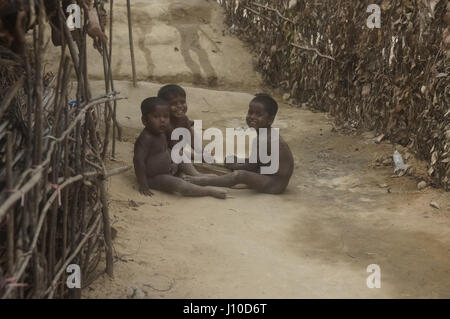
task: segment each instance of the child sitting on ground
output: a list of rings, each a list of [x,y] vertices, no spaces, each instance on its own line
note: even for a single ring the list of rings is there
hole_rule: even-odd
[[[189,144],[194,150],[194,133],[193,126],[194,122],[190,120],[186,114],[187,110],[186,93],[184,89],[178,85],[174,84],[169,84],[160,88],[158,92],[158,97],[169,103],[170,109],[170,125],[167,132],[168,144],[170,149],[180,141],[180,139],[172,139],[171,136],[173,131],[177,128],[185,128],[190,131],[191,139]],[[194,166],[192,163],[187,163],[183,165],[184,174],[197,176],[201,175]],[[202,154],[201,146],[197,149],[195,151]],[[192,152],[192,157],[195,155]]]
[[[293,156],[287,143],[279,135],[279,166],[278,171],[273,174],[261,175],[261,167],[270,166],[270,161],[267,165],[262,163],[259,155],[260,129],[267,128],[267,140],[262,142],[267,144],[268,155],[271,156],[271,126],[274,120],[278,110],[277,102],[270,96],[266,94],[257,94],[254,99],[250,102],[246,121],[249,127],[256,129],[258,136],[256,148],[257,152],[257,159],[256,163],[251,163],[249,159],[245,159],[245,163],[237,163],[237,159],[235,156],[233,164],[226,164],[225,166],[235,171],[225,175],[212,177],[208,176],[186,176],[185,179],[192,183],[203,186],[207,185],[225,187],[231,187],[240,184],[245,184],[261,193],[276,194],[282,193],[287,187],[293,172],[294,163]]]
[[[212,196],[218,198],[225,199],[226,192],[210,187],[204,187],[195,185],[175,176],[179,170],[183,170],[183,164],[178,165],[173,162],[167,140],[166,133],[170,124],[170,117],[169,104],[165,101],[157,97],[152,97],[144,100],[141,105],[142,118],[142,122],[145,127],[135,142],[133,163],[134,161],[135,172],[141,194],[149,196],[153,195],[150,189],[151,188],[171,193],[174,192],[180,193],[185,196]]]
[[[164,100],[169,104],[170,108],[170,126],[167,135],[170,149],[171,148],[178,143],[178,140],[171,140],[171,135],[173,130],[177,128],[185,128],[191,131],[191,137],[194,137],[192,126],[194,122],[189,119],[186,114],[187,112],[186,94],[185,90],[181,87],[177,85],[173,84],[162,86],[158,92],[158,97]]]

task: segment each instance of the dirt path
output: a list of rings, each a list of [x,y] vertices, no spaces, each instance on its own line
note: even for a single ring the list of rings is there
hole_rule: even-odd
[[[114,280],[104,275],[82,293],[85,298],[186,298],[292,298],[373,297],[378,298],[401,297],[450,297],[450,201],[444,192],[430,188],[417,192],[416,181],[409,177],[392,178],[392,167],[372,168],[375,158],[393,153],[393,146],[387,143],[374,144],[370,133],[359,136],[342,136],[332,130],[331,120],[325,115],[281,104],[276,125],[294,153],[295,170],[286,194],[278,196],[257,194],[250,190],[229,190],[231,198],[224,200],[209,198],[185,198],[158,192],[150,198],[139,195],[133,171],[111,178],[109,188],[113,225],[118,231],[114,244],[117,255]],[[253,71],[244,70],[233,63],[237,53],[248,69],[252,59],[240,42],[229,36],[222,37],[222,18],[215,1],[193,0],[181,7],[177,1],[154,1],[144,7],[144,1],[136,1],[136,8],[152,17],[151,29],[145,34],[145,39],[161,39],[172,32],[178,34],[181,27],[173,21],[162,23],[169,16],[184,25],[203,19],[207,21],[201,26],[212,39],[220,38],[222,54],[213,53],[196,26],[185,27],[186,37],[200,40],[199,48],[188,57],[174,50],[188,47],[176,36],[160,46],[148,47],[145,41],[139,44],[142,54],[138,64],[142,74],[153,74],[156,65],[171,74],[168,79],[197,84],[187,87],[189,115],[192,119],[202,119],[204,127],[242,127],[251,94],[223,90],[239,84],[251,93],[250,88],[259,86],[259,76]],[[136,89],[125,81],[117,81],[116,88],[129,99],[119,105],[119,119],[125,127],[126,140],[118,144],[118,161],[110,165],[132,164],[133,143],[141,128],[139,106],[142,99],[156,94],[160,85],[141,81]],[[381,266],[381,289],[370,289],[366,287],[367,267],[370,263]],[[202,48],[211,61],[199,63],[200,70],[188,65],[203,55]],[[193,87],[208,83],[215,75],[218,91]],[[92,81],[94,91],[101,91],[103,83]],[[431,200],[440,203],[440,210],[430,207]],[[116,28],[120,34],[126,31],[119,23]],[[170,71],[168,65],[179,67],[179,71]],[[157,56],[168,50],[167,59]],[[119,61],[126,58],[125,52]]]

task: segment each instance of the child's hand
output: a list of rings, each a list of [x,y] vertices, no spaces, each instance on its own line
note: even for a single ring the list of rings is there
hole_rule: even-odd
[[[94,7],[94,0],[84,0],[82,3],[83,6],[88,13],[88,19],[87,32],[90,37],[94,40],[94,47],[102,54],[102,43],[107,44],[107,38],[101,26],[99,17],[97,11]],[[104,28],[104,23],[103,26]]]
[[[139,190],[140,193],[145,196],[152,196],[153,194],[151,190],[149,189],[151,188],[140,187]]]

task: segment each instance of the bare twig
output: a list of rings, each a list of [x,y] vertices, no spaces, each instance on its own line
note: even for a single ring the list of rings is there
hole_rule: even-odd
[[[13,272],[14,262],[14,211],[10,210],[8,215],[7,222],[7,242],[8,264],[8,272],[10,276]],[[12,186],[13,181],[12,170],[12,152],[13,154],[12,145],[12,136],[11,132],[8,132],[7,137],[7,152],[6,156],[7,172],[7,186],[9,190]]]
[[[137,86],[136,73],[135,65],[134,48],[133,40],[132,27],[131,8],[130,0],[127,0],[127,10],[128,24],[129,36],[130,50],[132,66],[133,86],[135,87]]]
[[[68,178],[65,182],[59,185],[59,190],[54,190],[53,194],[50,196],[42,210],[39,220],[36,227],[35,232],[29,251],[25,254],[25,258],[21,264],[18,271],[12,276],[18,281],[22,276],[29,262],[33,252],[36,247],[39,236],[45,220],[46,214],[49,209],[53,203],[58,197],[58,192],[68,186],[76,182],[88,177],[94,177],[99,175],[101,173],[94,171]],[[127,166],[114,169],[107,173],[104,177],[109,177],[114,175],[119,174],[131,168]],[[7,298],[12,290],[12,287],[10,287],[2,298]],[[105,218],[105,214],[103,214],[103,218]]]
[[[105,103],[106,101],[110,101],[114,99],[121,99],[114,97],[112,98],[103,98],[95,100],[87,104],[79,113],[66,130],[62,133],[60,137],[54,139],[50,145],[49,151],[47,153],[48,155],[46,160],[39,165],[34,169],[27,170],[23,175],[28,175],[29,173],[33,173],[33,175],[29,181],[24,185],[12,193],[4,203],[0,207],[0,222],[6,213],[6,212],[17,200],[21,198],[21,194],[27,192],[39,182],[44,168],[49,163],[51,155],[56,144],[62,141],[74,128],[76,124],[84,120],[85,114],[90,108],[98,104]]]
[[[268,17],[263,15],[259,12],[247,6],[243,5],[243,7],[251,12],[264,19],[268,21],[277,27],[279,27],[279,24]]]
[[[264,9],[275,12],[278,16],[284,20],[293,24],[295,24],[295,22],[285,17],[280,13],[278,9],[270,8],[272,7],[262,5],[254,2],[251,3],[251,4]]]
[[[111,229],[109,217],[109,212],[107,199],[107,195],[104,183],[104,181],[98,181],[100,192],[100,198],[102,205],[103,227],[105,243],[106,255],[106,273],[111,277],[113,277],[113,265],[114,267],[112,249]]]
[[[299,45],[298,44],[290,43],[290,45],[296,48],[302,49],[304,50],[311,51],[315,52],[318,56],[329,59],[333,61],[336,61],[335,58],[332,57],[328,55],[325,55],[319,52],[318,49]]]
[[[67,290],[63,282],[68,263],[80,264],[83,278],[91,278],[106,248],[107,274],[113,275],[113,257],[105,179],[128,170],[128,166],[107,170],[100,153],[107,150],[107,142],[99,143],[100,104],[106,103],[105,124],[112,120],[120,138],[121,129],[115,115],[117,96],[114,87],[111,64],[112,36],[104,52],[106,96],[91,99],[87,66],[88,57],[87,50],[86,14],[82,29],[69,31],[65,21],[65,15],[60,1],[56,2],[56,16],[45,17],[44,1],[23,0],[36,5],[36,22],[33,26],[32,41],[25,43],[25,54],[21,57],[1,48],[0,66],[2,70],[2,83],[7,85],[3,98],[0,102],[0,139],[7,141],[3,146],[5,167],[0,168],[0,176],[6,183],[0,206],[0,232],[4,233],[5,244],[0,252],[3,257],[1,267],[6,271],[7,281],[0,280],[0,297],[5,298],[80,297],[80,289]],[[45,20],[52,25],[52,39],[61,45],[58,71],[56,77],[46,72],[43,62],[45,49],[43,32]],[[77,82],[74,102],[69,103],[70,77],[72,64],[76,73]],[[98,14],[103,13],[102,2],[97,3]],[[21,206],[16,203],[25,196],[27,200]],[[71,59],[64,54],[68,47]],[[22,122],[18,126],[11,116]],[[17,106],[10,106],[15,99]],[[112,32],[112,17],[109,24]],[[35,15],[30,11],[31,20]],[[111,0],[111,14],[113,5]]]
[[[1,118],[4,112],[5,112],[13,98],[15,97],[17,93],[22,87],[25,79],[22,75],[17,81],[13,87],[7,92],[0,105],[0,118]]]
[[[77,255],[96,228],[100,225],[101,215],[98,215],[94,223],[89,229],[84,236],[76,248],[72,253],[67,259],[60,269],[56,274],[50,286],[43,295],[49,295],[49,299],[53,297],[53,292],[58,281],[61,276],[65,271],[70,263]]]

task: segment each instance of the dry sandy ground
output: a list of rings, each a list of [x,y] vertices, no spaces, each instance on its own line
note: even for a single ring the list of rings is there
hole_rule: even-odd
[[[154,81],[160,83],[191,83],[198,87],[219,87],[223,89],[236,90],[240,91],[244,87],[252,90],[259,87],[261,82],[259,74],[254,72],[252,58],[241,41],[231,35],[223,21],[225,16],[215,0],[132,0],[132,13],[134,46],[135,52],[137,80],[142,81]],[[126,1],[114,1],[113,47],[112,51],[113,77],[118,80],[131,80],[131,65],[127,21]],[[89,44],[88,49],[88,67],[90,80],[103,80],[104,76],[102,56]],[[47,70],[55,70],[59,65],[53,61],[59,61],[60,48],[48,45]],[[105,8],[109,10],[109,3]]]
[[[131,295],[132,287],[138,288],[142,296],[150,298],[220,298],[387,297],[450,297],[449,225],[449,203],[444,192],[431,189],[416,191],[416,181],[408,177],[394,179],[392,167],[373,169],[370,165],[382,154],[392,154],[393,146],[389,144],[374,145],[370,133],[363,136],[340,136],[332,131],[327,115],[281,105],[276,125],[293,150],[296,165],[294,175],[286,193],[279,196],[257,194],[250,190],[229,190],[231,198],[224,200],[209,198],[185,198],[158,192],[150,198],[139,195],[133,171],[112,178],[109,185],[113,223],[118,232],[115,244],[117,255],[114,280],[103,276],[84,292],[84,297],[126,298]],[[193,119],[202,119],[205,127],[213,126],[218,128],[241,126],[251,95],[245,94],[188,88],[189,113]],[[120,106],[120,117],[127,130],[127,141],[118,144],[118,165],[131,164],[134,140],[140,129],[138,106],[143,97],[155,94],[160,85],[141,83],[136,90],[126,82],[118,82],[118,88],[131,99]],[[366,287],[367,267],[370,263],[380,265],[382,274],[381,289],[370,289]],[[433,199],[443,207],[438,211],[429,205]]]
[[[393,167],[374,168],[372,164],[379,156],[393,154],[393,146],[388,143],[374,144],[372,132],[359,136],[344,136],[332,131],[331,119],[324,114],[280,104],[276,125],[294,153],[295,171],[286,193],[278,196],[258,194],[250,190],[229,190],[230,199],[222,200],[207,198],[188,198],[156,192],[153,197],[143,197],[138,192],[133,170],[112,178],[108,184],[113,227],[118,231],[114,244],[116,256],[114,279],[103,275],[82,293],[84,298],[258,298],[333,298],[450,297],[450,204],[447,193],[429,188],[417,192],[417,181],[410,177],[392,178]],[[149,79],[162,82],[175,81],[193,84],[187,88],[190,119],[202,119],[204,127],[241,127],[252,95],[235,91],[254,92],[260,85],[260,77],[253,70],[251,56],[236,38],[222,35],[223,17],[215,1],[194,0],[189,1],[135,1],[137,50],[139,86],[134,88],[126,81],[116,81],[116,89],[129,99],[119,103],[118,117],[125,129],[126,141],[117,143],[117,162],[111,162],[111,166],[132,165],[133,144],[141,128],[139,106],[143,98],[155,95],[160,85],[143,82]],[[115,7],[118,21],[115,25],[118,45],[115,55],[116,79],[129,80],[129,60],[123,4]],[[366,286],[367,268],[371,263],[381,266],[381,289],[370,289]],[[95,61],[91,61],[93,91],[102,92],[102,81],[96,81]],[[197,88],[208,84],[217,85],[222,91]],[[442,205],[440,211],[429,206],[432,200]],[[191,39],[192,53],[181,37]],[[223,90],[230,87],[241,88],[232,92]]]

